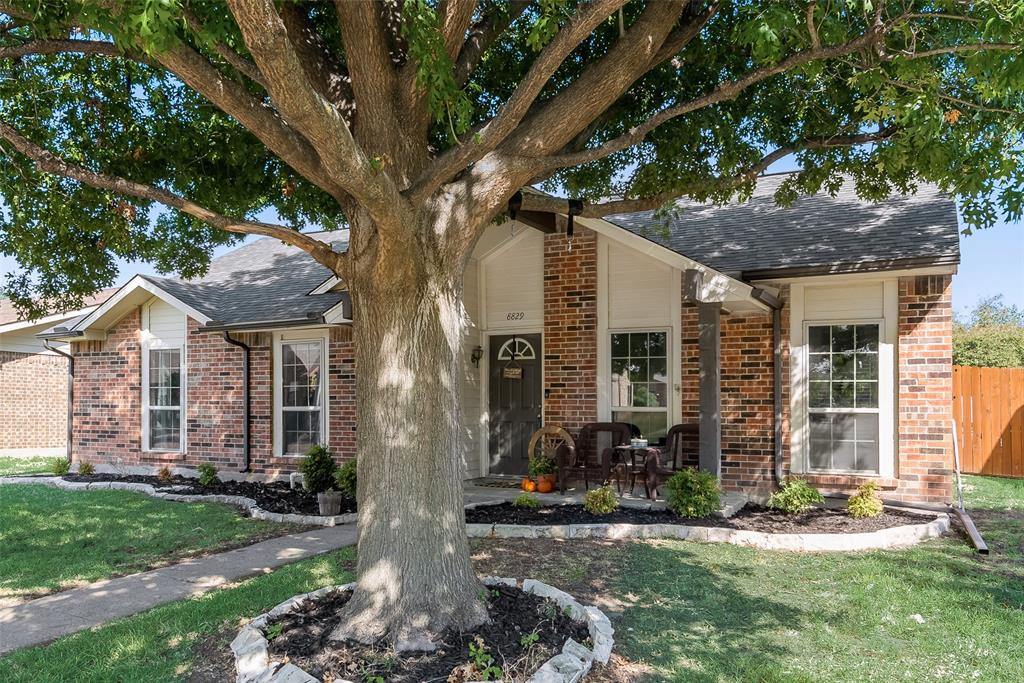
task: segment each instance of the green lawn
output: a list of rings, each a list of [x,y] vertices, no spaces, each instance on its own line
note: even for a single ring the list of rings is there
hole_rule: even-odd
[[[65,491],[42,485],[0,485],[0,601],[52,592],[75,584],[138,571],[208,550],[244,545],[249,542],[294,531],[296,527],[244,518],[234,509],[222,505],[169,502],[126,491]]]
[[[25,474],[29,474],[50,473],[51,466],[55,458],[53,457],[31,456],[33,457],[0,457],[0,477]]]
[[[764,552],[735,546],[667,541],[641,543],[541,540],[482,540],[474,543],[474,558],[480,573],[541,578],[609,611],[617,632],[616,652],[622,656],[614,669],[595,672],[596,681],[653,680],[712,682],[891,681],[1022,681],[1024,676],[1021,634],[1024,630],[1024,507],[1017,502],[1021,484],[975,478],[971,501],[979,526],[994,550],[988,558],[976,555],[962,537],[952,535],[909,550],[850,554],[797,554]],[[228,644],[240,623],[290,595],[348,579],[351,549],[293,565],[198,599],[178,603],[61,640],[51,646],[14,653],[2,662],[11,681],[130,681],[163,680],[219,681],[232,677]]]
[[[963,475],[965,506],[969,511],[978,510],[992,510],[1003,511],[1014,510],[1024,512],[1024,479],[1014,479],[973,475]]]
[[[273,573],[248,580],[233,588],[211,592],[199,597],[162,606],[128,619],[124,619],[93,631],[86,631],[63,638],[48,646],[22,650],[0,660],[3,681],[101,683],[116,681],[120,683],[184,680],[196,669],[196,661],[208,664],[196,651],[211,644],[222,657],[231,657],[228,645],[237,633],[240,616],[260,613],[295,594],[310,591],[322,586],[350,581],[353,549],[344,550],[280,568]],[[232,667],[230,677],[210,680],[234,680],[233,662],[216,662]]]

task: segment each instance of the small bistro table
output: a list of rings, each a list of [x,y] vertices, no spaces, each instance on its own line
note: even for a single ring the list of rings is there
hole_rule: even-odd
[[[652,457],[659,459],[662,451],[656,446],[635,446],[626,444],[613,447],[613,451],[611,467],[615,472],[617,485],[620,497],[622,493],[622,476],[627,475],[631,493],[635,487],[636,479],[638,475],[643,477],[646,494],[649,500],[654,500],[656,496],[656,489],[651,488],[647,475],[647,461]]]

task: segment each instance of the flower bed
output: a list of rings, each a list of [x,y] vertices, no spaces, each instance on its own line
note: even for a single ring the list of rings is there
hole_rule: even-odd
[[[349,681],[380,680],[412,683],[427,680],[475,681],[485,677],[487,667],[498,666],[502,672],[489,671],[490,678],[572,683],[583,679],[594,661],[607,663],[613,644],[613,631],[607,617],[594,607],[584,607],[567,594],[540,582],[527,580],[522,583],[506,578],[485,578],[492,620],[470,633],[447,633],[435,651],[397,654],[361,644],[332,642],[325,639],[338,623],[337,613],[349,598],[354,584],[326,588],[292,598],[250,622],[232,643],[239,683],[268,679],[302,682],[329,680],[338,683]]]
[[[839,510],[816,508],[797,515],[789,515],[749,504],[728,519],[715,516],[698,519],[681,518],[669,511],[644,508],[621,508],[607,515],[592,515],[578,505],[545,506],[533,509],[516,507],[506,503],[476,505],[467,510],[467,531],[471,537],[632,538],[672,538],[711,542],[722,542],[768,549],[807,551],[853,551],[881,548],[905,547],[948,532],[950,521],[947,514],[927,515],[889,509],[874,518],[856,519]]]
[[[315,495],[300,489],[291,490],[284,482],[219,482],[210,486],[199,485],[197,480],[176,476],[167,481],[149,475],[124,475],[96,474],[92,475],[67,475],[63,477],[43,476],[28,476],[0,478],[0,485],[26,483],[44,484],[67,490],[88,489],[117,489],[134,491],[170,501],[185,502],[208,502],[226,504],[241,508],[254,518],[268,521],[325,526],[353,523],[357,521],[354,499],[347,498],[342,507],[342,515],[320,516]],[[312,505],[308,504],[308,498],[312,498]],[[267,504],[271,509],[263,508]]]

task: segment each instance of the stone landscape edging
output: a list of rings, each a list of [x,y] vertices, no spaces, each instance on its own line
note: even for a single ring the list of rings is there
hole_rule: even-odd
[[[587,538],[620,539],[637,538],[642,539],[665,538],[703,542],[721,542],[767,550],[780,550],[804,552],[843,552],[910,547],[927,539],[940,536],[950,529],[950,516],[941,512],[929,523],[899,526],[870,532],[825,534],[819,533],[796,534],[792,533],[776,534],[738,529],[670,524],[610,524],[530,525],[471,523],[466,525],[468,536],[472,538],[557,538],[564,539]]]
[[[590,670],[594,661],[607,665],[614,643],[614,630],[606,615],[595,607],[582,605],[570,595],[545,583],[527,578],[520,584],[515,578],[485,577],[480,580],[486,586],[504,585],[520,588],[525,592],[553,600],[574,620],[586,623],[593,647],[589,648],[571,638],[567,639],[560,653],[549,659],[528,679],[527,683],[579,683]],[[236,672],[236,683],[321,683],[318,679],[293,664],[270,661],[269,646],[264,631],[269,621],[294,610],[308,601],[314,601],[331,594],[353,590],[356,583],[326,587],[292,597],[250,621],[239,633],[230,645],[235,658]],[[335,679],[335,683],[356,683],[351,681]]]
[[[159,489],[149,484],[117,481],[77,482],[67,481],[60,477],[44,476],[18,476],[16,477],[0,477],[0,485],[21,484],[42,484],[65,490],[125,490],[139,492],[155,498],[177,502],[206,503],[217,503],[231,505],[245,509],[252,518],[265,521],[329,527],[357,522],[358,517],[357,513],[348,513],[334,516],[306,515],[291,513],[277,513],[261,509],[255,500],[247,497],[217,494],[186,494],[174,493],[173,489]]]

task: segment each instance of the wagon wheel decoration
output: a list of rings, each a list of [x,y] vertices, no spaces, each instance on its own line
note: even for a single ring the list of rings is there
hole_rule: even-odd
[[[569,451],[570,455],[575,452],[575,442],[571,435],[563,428],[556,426],[544,426],[534,432],[530,440],[527,453],[530,461],[539,456],[555,461],[558,449],[565,445]]]

